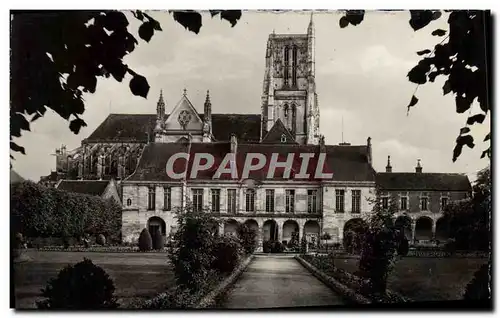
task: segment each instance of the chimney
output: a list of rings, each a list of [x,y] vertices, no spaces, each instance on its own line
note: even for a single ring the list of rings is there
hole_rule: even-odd
[[[415,168],[415,172],[418,173],[422,173],[421,159],[418,159],[417,162],[417,166]]]
[[[367,153],[368,158],[368,162],[371,166],[372,164],[372,152],[371,141],[371,137],[368,137],[367,140],[367,149],[368,155]]]
[[[324,135],[320,135],[319,138],[320,153],[321,152],[326,152],[325,138]]]
[[[237,149],[237,138],[235,134],[231,134],[230,143],[230,149],[231,153],[235,153],[236,155]]]
[[[390,161],[390,156],[389,154],[386,168],[386,172],[388,173],[392,172],[392,167]]]

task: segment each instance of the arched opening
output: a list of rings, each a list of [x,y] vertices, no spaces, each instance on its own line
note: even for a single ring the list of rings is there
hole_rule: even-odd
[[[310,247],[315,247],[319,244],[320,228],[319,224],[317,221],[313,220],[309,220],[305,223],[304,228],[304,234],[308,243],[309,243]]]
[[[447,219],[443,217],[440,217],[436,222],[435,239],[443,242],[447,240],[449,237],[450,232],[449,231],[449,223]]]
[[[412,230],[411,226],[412,222],[411,218],[405,215],[402,215],[397,218],[394,223],[395,227],[400,230],[400,232],[407,240],[411,240],[412,236]]]
[[[295,136],[296,132],[296,106],[294,103],[292,106],[292,121],[291,130],[293,135]]]
[[[276,240],[278,240],[278,226],[275,220],[267,220],[263,225],[263,241]]]
[[[292,49],[292,86],[295,87],[297,86],[297,47],[294,45]]]
[[[431,218],[427,217],[421,217],[417,219],[415,229],[415,239],[418,240],[431,240],[432,238],[432,228],[433,222]]]
[[[363,219],[359,218],[353,218],[346,222],[344,226],[343,233],[343,244],[346,251],[350,253],[358,253],[361,251],[363,235],[365,234],[368,228],[367,223]]]
[[[228,235],[235,236],[237,235],[237,231],[239,223],[235,220],[233,219],[229,219],[225,221],[224,226],[224,235]]]
[[[285,244],[287,244],[292,241],[296,242],[298,245],[299,226],[297,222],[293,220],[287,220],[283,225],[283,240]]]
[[[156,216],[153,216],[148,220],[147,225],[148,231],[149,231],[153,241],[154,243],[157,233],[159,229],[162,236],[164,240],[165,239],[166,233],[166,225],[165,221],[161,218]]]
[[[290,47],[286,46],[284,48],[284,85],[287,86],[288,86],[289,74],[289,48]]]

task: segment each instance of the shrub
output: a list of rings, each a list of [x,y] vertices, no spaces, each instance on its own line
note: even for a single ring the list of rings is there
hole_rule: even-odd
[[[285,248],[284,244],[282,242],[276,241],[272,241],[271,246],[271,253],[280,253],[284,252]]]
[[[257,233],[255,229],[251,228],[244,224],[240,224],[238,228],[238,236],[240,240],[242,246],[246,254],[252,254],[255,250],[257,247]]]
[[[266,253],[271,253],[272,243],[272,241],[270,240],[266,241],[264,241],[263,244],[263,252]]]
[[[176,288],[168,290],[167,292],[160,294],[152,299],[148,300],[137,305],[132,308],[134,309],[162,309],[185,308],[190,308],[195,305],[196,299],[188,290],[182,287],[178,286]]]
[[[164,238],[159,228],[157,230],[154,236],[153,243],[153,249],[158,250],[162,250],[164,247]]]
[[[223,236],[219,237],[213,249],[215,259],[212,267],[222,273],[229,273],[233,271],[238,265],[240,261],[240,255],[242,252],[242,247],[238,238],[231,236]]]
[[[451,255],[455,254],[456,250],[456,243],[454,239],[450,238],[451,239],[448,239],[444,245],[444,249],[447,253]]]
[[[301,240],[300,253],[305,254],[307,251],[307,240],[305,236],[306,235],[304,235]]]
[[[365,292],[374,295],[385,295],[387,283],[387,278],[392,266],[393,257],[396,251],[396,241],[395,232],[387,228],[372,228],[374,229],[369,229],[364,238],[364,244],[359,263],[359,267],[360,273],[363,277],[368,279],[369,283],[366,287]]]
[[[144,228],[140,234],[138,242],[140,252],[141,251],[148,251],[152,250],[152,238],[147,228]]]
[[[407,256],[409,251],[409,243],[407,239],[405,238],[403,238],[400,243],[398,247],[398,255],[403,256]]]
[[[177,214],[178,227],[171,244],[168,255],[173,266],[177,285],[183,285],[193,293],[203,290],[212,276],[214,276],[214,270],[211,268],[215,260],[213,249],[217,240],[217,236],[218,220],[208,215],[204,211],[198,212],[193,211],[192,207],[188,206],[185,210],[180,210]]]
[[[13,232],[20,232],[31,238],[40,237],[81,237],[85,232],[93,235],[104,234],[109,241],[118,240],[121,227],[121,205],[111,199],[106,200],[100,197],[68,192],[53,188],[48,188],[29,181],[11,184],[10,207]]]
[[[99,245],[104,246],[106,243],[106,239],[104,235],[103,234],[99,234],[96,238],[96,243]]]
[[[489,264],[484,264],[474,275],[473,279],[467,284],[463,298],[465,300],[486,300],[491,298],[490,286],[491,278],[491,273]]]
[[[42,291],[42,296],[47,299],[37,302],[38,309],[70,309],[74,310],[97,309],[110,309],[118,307],[114,295],[115,288],[112,280],[106,272],[100,267],[94,264],[88,258],[83,261],[78,263],[73,266],[68,266],[61,270],[57,277],[49,280],[46,287]]]

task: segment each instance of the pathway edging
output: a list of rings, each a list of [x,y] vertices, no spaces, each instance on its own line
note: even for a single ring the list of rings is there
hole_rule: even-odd
[[[312,274],[326,285],[336,292],[344,296],[348,300],[355,303],[362,304],[371,304],[372,302],[371,300],[361,295],[350,288],[339,282],[333,278],[327,275],[305,260],[301,256],[296,256],[295,259],[303,266],[312,273]]]
[[[240,264],[236,270],[228,277],[221,282],[217,287],[201,299],[198,304],[193,307],[199,309],[209,307],[214,305],[217,297],[226,291],[237,281],[240,276],[246,269],[255,256],[251,254],[244,262]]]

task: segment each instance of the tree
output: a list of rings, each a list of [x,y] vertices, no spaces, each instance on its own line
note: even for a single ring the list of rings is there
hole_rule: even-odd
[[[171,244],[168,255],[173,266],[175,278],[178,285],[183,286],[190,291],[191,294],[195,294],[203,290],[216,277],[213,265],[216,259],[216,253],[214,253],[214,248],[218,241],[218,232],[219,220],[210,216],[206,211],[195,211],[190,203],[184,208],[177,208],[175,212],[177,217],[178,227]]]
[[[30,123],[44,116],[47,109],[51,109],[61,117],[70,122],[69,129],[76,134],[87,124],[81,117],[85,110],[84,93],[96,93],[98,77],[112,77],[120,83],[129,78],[129,86],[132,94],[146,98],[149,91],[149,85],[145,77],[135,72],[132,67],[123,63],[124,56],[133,52],[139,41],[128,31],[129,22],[127,16],[122,12],[111,10],[102,11],[13,11],[11,22],[11,80],[10,127],[10,150],[25,154],[25,149],[13,141],[13,137],[20,137],[23,131],[30,131]],[[140,38],[146,42],[150,41],[155,32],[162,31],[160,23],[144,11],[133,11],[133,16],[143,23],[137,29]],[[190,31],[198,33],[202,25],[201,13],[194,11],[170,11],[174,19]],[[210,10],[212,17],[219,15],[221,19],[229,21],[233,27],[241,16],[241,10]]]
[[[365,292],[376,298],[385,296],[388,276],[393,267],[397,248],[399,241],[398,231],[393,222],[394,215],[399,209],[397,201],[394,197],[389,199],[388,206],[383,206],[382,197],[387,194],[377,186],[375,192],[375,198],[369,198],[374,208],[367,218],[368,229],[363,237],[361,256],[359,263],[359,268],[360,272],[365,278],[369,279]]]
[[[424,57],[408,72],[408,78],[410,82],[418,84],[408,106],[408,111],[419,101],[415,94],[419,86],[433,81],[440,76],[447,78],[442,88],[444,96],[451,92],[455,94],[456,112],[461,114],[471,110],[472,103],[477,99],[481,112],[474,114],[468,118],[464,127],[460,129],[453,152],[453,163],[459,157],[465,145],[472,149],[475,145],[474,139],[470,133],[470,126],[476,124],[482,124],[491,108],[491,92],[492,38],[491,17],[489,11],[469,10],[445,10],[448,15],[449,30],[435,29],[431,34],[443,39],[431,49],[420,50],[417,54]],[[414,32],[428,26],[433,20],[441,19],[442,15],[441,11],[423,10],[410,10],[410,18],[409,23]],[[355,26],[360,24],[364,18],[364,10],[348,10],[338,23],[342,29],[350,24]],[[491,157],[491,146],[482,152],[481,158],[486,156]],[[482,142],[487,142],[491,139],[489,131]]]
[[[238,229],[238,236],[244,249],[246,254],[252,254],[255,250],[257,247],[257,233],[255,229],[249,227],[248,225],[244,224],[239,224]]]
[[[491,220],[492,205],[491,196],[491,180],[490,165],[478,172],[476,181],[473,187],[472,197],[458,201],[450,202],[445,208],[444,213],[444,217],[449,226],[449,236],[455,239],[456,245],[458,249],[470,249],[489,250],[492,239],[492,235],[490,226]]]

